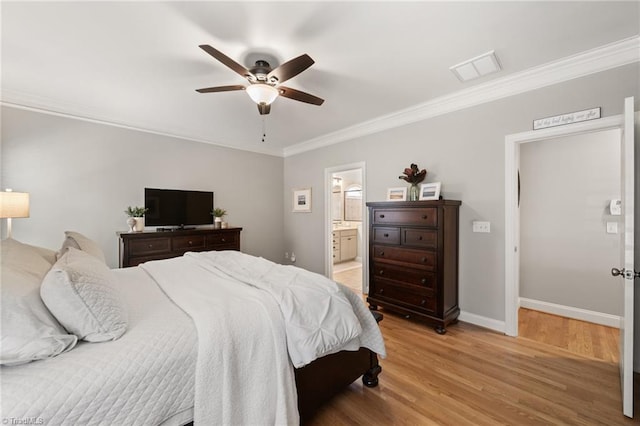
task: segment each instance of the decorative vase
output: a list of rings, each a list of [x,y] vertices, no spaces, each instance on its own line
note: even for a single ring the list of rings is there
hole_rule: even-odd
[[[217,229],[221,229],[222,225],[222,217],[215,217],[214,220],[214,228]]]
[[[135,219],[135,223],[134,230],[137,232],[141,232],[143,231],[145,226],[145,222],[144,217],[136,217]]]
[[[411,201],[418,201],[419,199],[419,185],[417,184],[412,184],[409,189],[408,200]]]
[[[136,219],[132,217],[129,217],[126,222],[129,227],[129,232],[134,232],[134,228],[136,224]]]

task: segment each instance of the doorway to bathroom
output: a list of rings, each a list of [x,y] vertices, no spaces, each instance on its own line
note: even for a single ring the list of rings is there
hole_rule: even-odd
[[[327,180],[328,203],[327,226],[327,275],[337,282],[343,284],[359,294],[364,294],[365,270],[363,266],[365,247],[364,241],[366,230],[365,226],[364,165],[359,163],[328,169],[326,174]]]

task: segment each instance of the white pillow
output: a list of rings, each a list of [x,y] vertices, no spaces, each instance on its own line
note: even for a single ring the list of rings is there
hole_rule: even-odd
[[[61,257],[47,274],[42,283],[40,294],[45,304],[61,324],[70,332],[82,339],[91,342],[99,342],[118,339],[127,329],[127,314],[116,287],[114,275],[103,262],[84,251],[69,247],[66,253]]]
[[[55,251],[24,244],[12,239],[1,241],[0,282],[1,325],[0,354],[0,365],[16,365],[55,356],[74,347],[77,341],[77,337],[66,332],[44,305],[40,297],[40,285],[44,276],[49,270],[55,260]]]
[[[65,238],[61,250],[58,252],[57,257],[59,259],[67,252],[68,248],[72,247],[86,252],[92,255],[106,264],[106,260],[103,252],[99,245],[96,242],[77,232],[71,231],[65,231]]]

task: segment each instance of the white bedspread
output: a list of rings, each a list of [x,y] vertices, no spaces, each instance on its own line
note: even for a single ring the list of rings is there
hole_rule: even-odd
[[[17,366],[1,368],[1,418],[9,422],[27,422],[57,425],[179,425],[193,418],[196,425],[258,425],[295,424],[299,423],[293,367],[287,351],[300,352],[299,364],[318,354],[366,347],[385,357],[385,348],[379,328],[360,297],[343,286],[297,268],[277,266],[263,259],[257,260],[257,272],[250,272],[250,260],[236,252],[220,256],[213,252],[148,263],[140,267],[113,270],[128,308],[129,329],[119,340],[100,343],[80,343],[72,350],[50,359]],[[302,349],[291,349],[284,330],[291,333],[291,340],[300,340]],[[337,313],[340,317],[337,327],[342,337],[334,337],[332,317]],[[301,338],[305,324],[311,324],[309,342]],[[348,303],[353,309],[350,314],[341,311]],[[323,290],[307,292],[308,287],[327,287]],[[234,273],[249,286],[228,275]],[[354,338],[354,330],[363,330]],[[334,338],[344,342],[335,345]],[[357,324],[352,323],[354,312]]]
[[[140,265],[160,286],[170,298],[192,317],[198,331],[198,356],[196,368],[194,423],[201,425],[290,425],[299,423],[295,382],[292,366],[287,355],[285,330],[279,308],[273,299],[249,286],[243,285],[221,273],[199,267],[197,262],[190,256],[150,262]]]
[[[203,268],[215,274],[223,273],[232,278],[267,292],[277,303],[282,313],[286,329],[288,352],[294,367],[300,368],[318,358],[341,350],[344,346],[362,334],[362,328],[350,302],[336,283],[323,276],[297,267],[280,265],[259,257],[255,257],[235,251],[213,251],[209,252],[186,253],[185,257],[189,258]]]
[[[196,331],[190,318],[166,297],[146,273],[139,268],[113,270],[128,310],[129,330],[118,340],[100,343],[80,342],[74,349],[53,358],[16,366],[0,368],[1,390],[1,419],[9,424],[79,425],[136,425],[183,424],[192,417],[197,339]]]

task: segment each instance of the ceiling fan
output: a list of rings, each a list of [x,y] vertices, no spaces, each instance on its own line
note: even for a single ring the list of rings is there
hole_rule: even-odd
[[[208,45],[199,45],[203,50],[235,72],[248,80],[249,86],[239,85],[219,86],[199,89],[195,90],[200,93],[208,93],[241,90],[245,90],[256,104],[261,115],[269,114],[271,103],[279,96],[315,105],[322,105],[324,100],[308,93],[280,85],[284,82],[299,74],[315,63],[306,53],[288,61],[273,69],[266,60],[257,60],[252,68],[247,69],[218,50]]]

